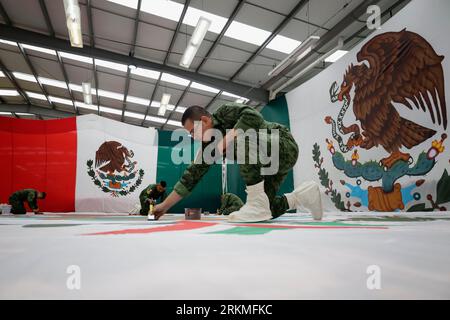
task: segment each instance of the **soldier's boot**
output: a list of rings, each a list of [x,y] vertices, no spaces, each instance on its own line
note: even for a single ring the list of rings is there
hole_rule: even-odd
[[[320,192],[319,184],[313,181],[309,181],[304,183],[299,186],[291,193],[285,194],[287,200],[289,205],[289,210],[293,210],[301,207],[305,208],[309,210],[315,220],[321,220],[323,216],[323,210]]]
[[[264,181],[259,183],[251,186],[247,186],[246,190],[247,196],[247,201],[239,210],[234,212],[230,214],[228,220],[231,222],[259,222],[269,220],[272,218],[269,199],[264,190]]]

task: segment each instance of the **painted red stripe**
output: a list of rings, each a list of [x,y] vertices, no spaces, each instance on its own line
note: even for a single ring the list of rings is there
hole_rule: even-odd
[[[159,232],[172,231],[180,231],[197,229],[212,226],[218,223],[205,222],[181,221],[178,223],[166,226],[146,228],[136,229],[127,229],[111,231],[94,233],[86,234],[84,235],[113,235],[134,234],[143,234]]]

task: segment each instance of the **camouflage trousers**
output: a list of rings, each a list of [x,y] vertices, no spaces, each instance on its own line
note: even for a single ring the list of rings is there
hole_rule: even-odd
[[[16,214],[26,214],[26,209],[23,202],[18,199],[17,199],[14,197],[10,197],[9,199],[9,203],[12,207],[11,209],[11,213]]]
[[[299,152],[298,146],[295,140],[289,130],[283,128],[279,130],[279,167],[277,173],[270,175],[261,175],[261,168],[265,167],[259,163],[255,164],[239,164],[241,175],[247,186],[254,185],[264,180],[264,186],[265,192],[269,198],[271,210],[273,218],[277,218],[283,214],[289,209],[289,205],[285,196],[277,196],[277,193],[286,177],[297,161]]]
[[[139,198],[141,206],[140,215],[148,215],[149,209],[150,209],[150,205],[149,201],[146,201],[149,199],[147,194],[146,191],[147,190],[143,190],[140,195]]]

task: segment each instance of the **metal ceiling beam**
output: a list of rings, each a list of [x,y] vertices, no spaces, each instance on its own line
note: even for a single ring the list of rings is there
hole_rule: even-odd
[[[45,0],[39,0],[39,2],[42,14],[43,14],[46,25],[51,37],[55,37],[55,33],[49,16],[47,8],[45,2]]]
[[[201,74],[162,64],[132,57],[102,49],[85,46],[82,48],[71,47],[69,41],[51,37],[35,32],[14,27],[8,26],[3,26],[0,29],[0,37],[7,40],[20,42],[51,49],[64,51],[75,54],[102,59],[127,65],[133,64],[139,67],[147,68],[162,72],[166,72],[193,81],[209,86],[221,88],[223,90],[255,101],[267,103],[268,99],[268,91],[262,88],[254,88],[227,80]]]
[[[30,104],[31,105],[23,104],[0,104],[0,112],[23,113],[29,113],[49,117],[62,118],[75,116],[75,114],[68,112],[38,106]]]
[[[266,88],[270,88],[284,76],[299,66],[310,57],[327,45],[332,41],[343,31],[354,22],[355,22],[357,18],[366,13],[367,7],[371,5],[375,4],[379,2],[379,0],[364,0],[361,4],[357,6],[354,10],[349,13],[332,28],[321,37],[316,44],[311,52],[307,54],[304,58],[297,62],[293,63],[293,65],[280,72],[279,74],[273,77],[264,83],[262,87]]]
[[[58,51],[56,51],[56,55],[58,62],[59,65],[64,78],[69,95],[72,101],[72,103],[75,113],[78,113],[77,108],[75,104],[75,100],[72,91],[69,86],[69,82],[67,73],[61,58]],[[45,2],[45,0],[39,0],[40,8],[47,26],[48,31],[50,36],[53,37],[55,36],[55,32],[51,22]]]
[[[169,57],[175,43],[178,33],[180,29],[191,0],[186,0],[184,6],[179,20],[176,27],[174,34],[172,38],[163,63],[165,65],[167,64]]]
[[[31,102],[28,97],[17,82],[14,76],[13,75],[6,67],[3,63],[1,59],[0,60],[0,68],[3,73],[9,80],[13,85],[15,88],[26,102],[29,106],[31,103]]]
[[[215,40],[197,68],[196,68],[195,72],[198,73],[201,68],[207,60],[212,54],[215,49],[220,42],[223,37],[231,24],[242,7],[246,2],[245,0],[240,0],[234,9],[220,33]],[[185,89],[175,105],[176,107],[180,103],[189,90],[192,84],[192,80]],[[164,129],[170,119],[176,108],[170,112],[167,118],[165,123],[161,127],[161,129]]]
[[[155,87],[150,98],[150,101],[148,106],[147,107],[144,119],[142,121],[141,126],[144,126],[145,120],[146,122],[146,118],[148,115],[149,111],[151,107],[151,103],[152,103],[155,97],[157,89],[157,87],[161,80],[162,75],[162,71],[159,75],[159,76],[155,85]]]
[[[32,63],[24,49],[22,45],[23,44],[17,43],[19,50],[25,61],[36,81],[40,89],[45,96],[48,102],[49,102],[53,109],[55,109],[55,106],[53,102],[49,99],[49,95],[45,88],[42,84],[39,79],[39,77]]]
[[[10,19],[8,15],[1,2],[0,3],[0,14],[7,25],[11,25],[12,24]]]
[[[160,128],[162,130],[163,130],[165,126],[166,126],[172,115],[176,110],[176,109],[183,99],[188,92],[192,84],[192,81],[191,81],[182,93],[180,97],[176,103],[175,106],[175,108],[171,111],[170,112],[165,122]]]
[[[242,7],[246,2],[245,0],[240,0],[236,6],[235,7],[232,13],[228,19],[220,34],[217,37],[210,48],[205,56],[202,60],[198,67],[196,68],[196,72],[198,73],[200,69],[211,55],[215,49],[222,39],[231,24]]]
[[[205,110],[208,110],[215,101],[220,97],[223,92],[222,90],[218,92],[209,103],[205,106]]]
[[[134,19],[126,15],[93,5],[92,4],[92,8],[102,12],[110,14],[115,15],[124,19],[131,20]],[[173,31],[173,29],[167,26],[144,20],[140,20],[139,23],[149,26],[169,31]],[[234,46],[227,43],[221,43],[222,46],[232,49],[237,50],[243,51],[245,53],[252,54],[253,52],[241,47]],[[281,62],[281,59],[276,58],[267,56],[260,54],[261,57],[276,61]],[[179,35],[190,36],[180,28]],[[206,39],[202,40],[208,43],[213,43],[214,41],[204,38]],[[83,3],[79,3],[80,7],[87,5]],[[111,40],[109,39],[103,38],[103,40]],[[155,48],[153,48],[146,48],[151,50]],[[158,50],[160,49],[155,49]]]
[[[139,19],[141,8],[141,6],[142,0],[138,0],[138,2],[135,20],[134,27],[132,44],[129,56],[134,57],[134,53],[136,45],[137,36],[139,23]],[[122,106],[122,112],[121,121],[124,122],[124,116],[126,108],[126,103],[129,90],[130,82],[130,75],[131,71],[129,67],[127,67],[126,84],[125,82],[124,96]]]
[[[88,23],[89,35],[90,47],[94,48],[95,46],[95,40],[93,26],[92,15],[91,4],[91,0],[87,0],[87,11]],[[94,77],[96,95],[97,107],[97,114],[100,115],[100,101],[98,93],[98,89],[99,85],[97,72],[96,67],[95,59],[93,59],[92,70]]]
[[[186,0],[185,4],[184,5],[182,13],[177,24],[177,26],[173,36],[172,37],[170,45],[168,50],[164,59],[163,65],[167,65],[168,59],[170,55],[172,49],[181,26],[190,3],[190,0]],[[162,71],[158,78],[151,96],[150,102],[148,108],[147,108],[145,116],[141,124],[143,127],[147,116],[150,109],[151,105],[154,100],[156,93],[157,90],[160,84],[162,75]],[[167,118],[165,123],[162,125],[164,126],[170,118]],[[178,105],[175,105],[175,109],[176,107]]]
[[[231,81],[235,79],[248,65],[250,63],[259,55],[276,36],[284,29],[287,25],[301,10],[310,0],[300,0],[297,4],[291,11],[276,28],[271,34],[263,43],[247,60],[233,75],[230,79]],[[257,101],[260,102],[262,101]]]

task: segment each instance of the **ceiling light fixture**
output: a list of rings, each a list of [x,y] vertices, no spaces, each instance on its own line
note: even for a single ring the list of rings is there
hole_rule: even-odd
[[[279,92],[293,83],[312,69],[319,63],[324,61],[334,54],[338,51],[341,50],[344,45],[344,40],[341,36],[338,41],[338,45],[328,52],[323,55],[322,55],[310,64],[301,70],[294,76],[287,81],[283,83],[277,88],[273,90],[270,91],[269,100],[273,100]]]
[[[200,17],[197,23],[197,25],[193,33],[182,57],[180,61],[180,66],[185,68],[189,68],[207,32],[211,24],[211,20],[207,19],[203,17]]]
[[[83,42],[81,30],[81,21],[80,8],[77,0],[64,0],[64,6],[66,18],[66,22],[69,33],[70,43],[71,41],[71,46],[76,47],[83,47]]]
[[[82,88],[84,103],[88,105],[91,105],[92,103],[91,84],[90,82],[83,82],[82,84]]]
[[[160,106],[159,105],[158,115],[160,116],[164,116],[168,106],[171,96],[170,94],[164,93],[161,99]]]
[[[288,66],[295,62],[299,61],[305,57],[312,49],[312,46],[321,38],[318,36],[310,36],[295,49],[281,62],[272,70],[267,74],[271,77],[278,75],[281,71],[285,70]]]

